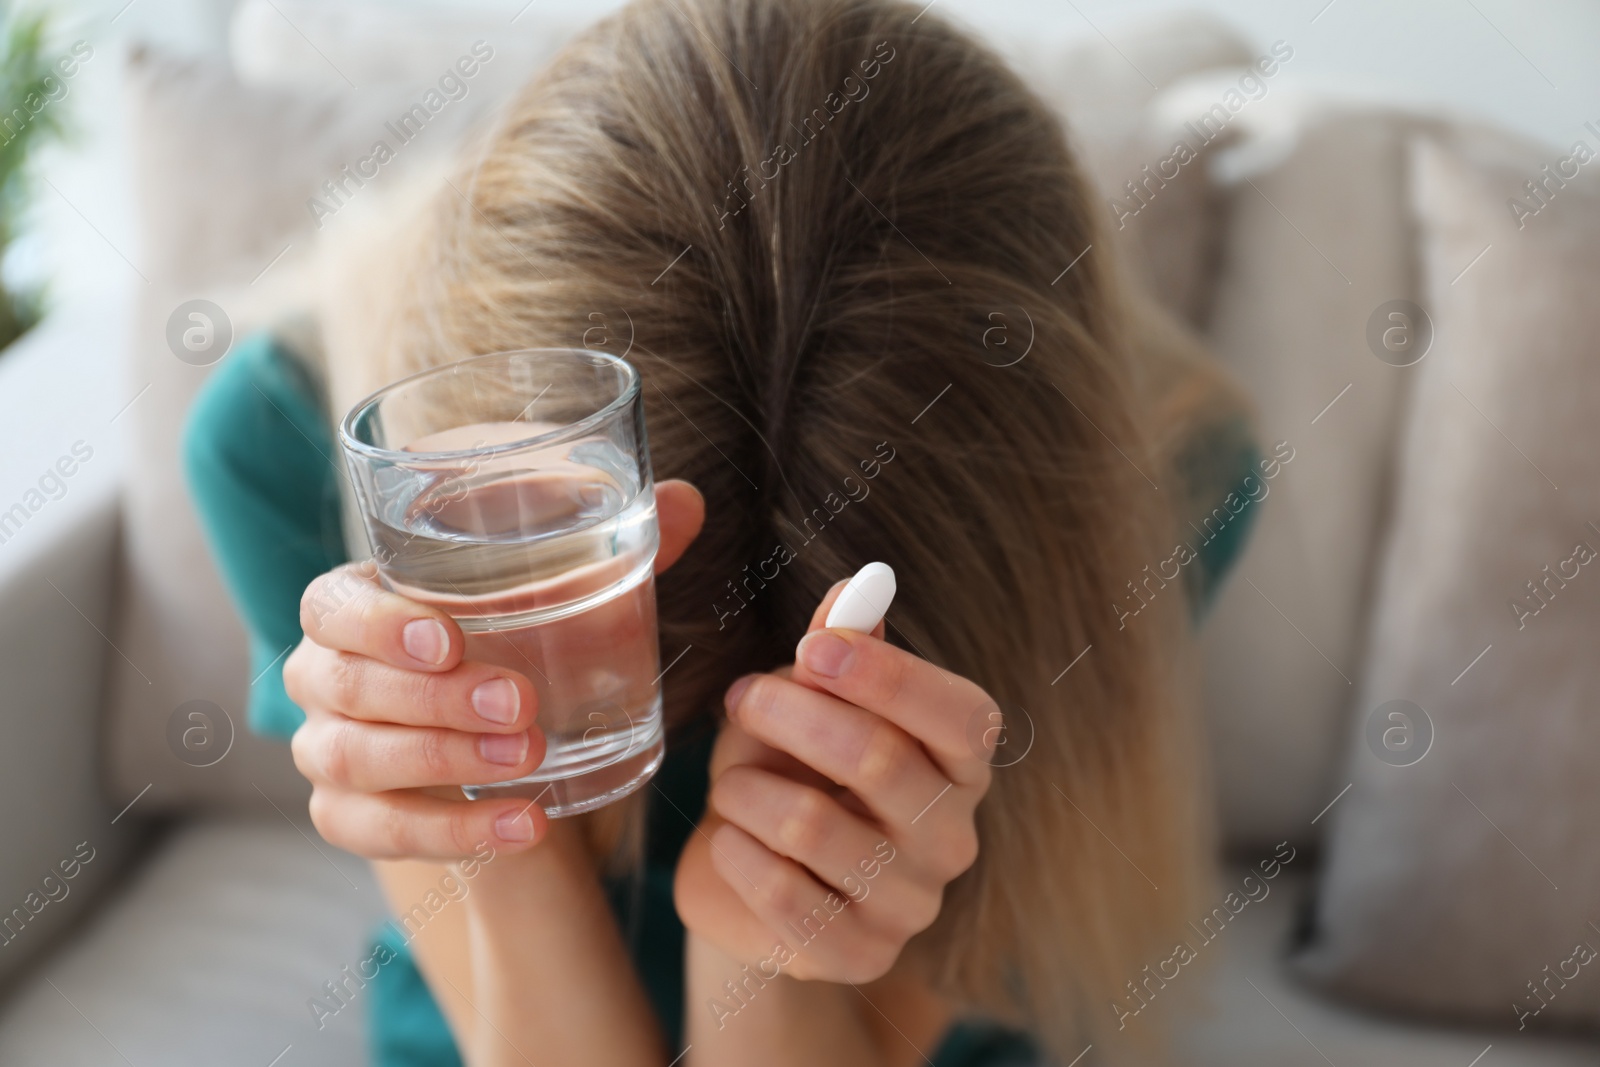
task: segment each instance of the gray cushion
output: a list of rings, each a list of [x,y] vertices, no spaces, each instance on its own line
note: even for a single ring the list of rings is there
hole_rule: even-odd
[[[1590,1041],[1537,1039],[1527,1036],[1430,1027],[1364,1013],[1338,1005],[1299,986],[1287,973],[1283,956],[1297,913],[1305,902],[1310,871],[1293,869],[1310,858],[1302,854],[1270,885],[1271,892],[1258,903],[1249,904],[1219,934],[1195,965],[1215,965],[1215,971],[1191,976],[1202,985],[1203,1014],[1176,1030],[1174,1061],[1192,1067],[1375,1067],[1576,1067],[1595,1064],[1600,1046]],[[1240,886],[1245,870],[1228,870],[1222,878],[1223,888]],[[1491,1043],[1494,1049],[1478,1060]]]
[[[319,1030],[307,1002],[344,968],[367,958],[367,938],[383,914],[383,905],[367,865],[321,842],[313,828],[277,821],[219,818],[184,824],[135,872],[113,902],[22,987],[0,1015],[0,1063],[84,1067],[120,1064],[213,1067],[224,1063],[265,1067],[292,1044],[280,1067],[347,1067],[364,1062],[364,1006],[358,996]]]
[[[1341,733],[1358,676],[1370,574],[1378,547],[1405,377],[1368,352],[1363,333],[1375,308],[1389,300],[1417,297],[1411,266],[1413,238],[1405,219],[1404,149],[1419,120],[1377,108],[1302,103],[1285,93],[1253,102],[1237,121],[1247,135],[1229,157],[1230,215],[1207,341],[1219,360],[1245,384],[1259,408],[1259,439],[1268,453],[1283,441],[1294,459],[1273,484],[1238,571],[1224,587],[1205,630],[1205,706],[1213,740],[1223,827],[1230,844],[1258,849],[1285,838],[1309,845],[1324,826],[1310,821],[1336,794]]]
[[[1330,816],[1329,860],[1307,972],[1347,995],[1400,1008],[1534,1028],[1579,1024],[1600,1029],[1600,981],[1591,973],[1600,939],[1600,852],[1595,849],[1600,682],[1593,655],[1600,628],[1600,530],[1600,378],[1596,365],[1595,277],[1600,273],[1600,181],[1587,171],[1545,191],[1549,202],[1520,227],[1508,205],[1533,201],[1524,184],[1554,157],[1538,146],[1462,134],[1447,142],[1425,141],[1416,153],[1412,190],[1424,237],[1434,349],[1413,368],[1415,387],[1361,689],[1342,784],[1354,785]],[[1394,718],[1396,700],[1411,702],[1406,719]]]

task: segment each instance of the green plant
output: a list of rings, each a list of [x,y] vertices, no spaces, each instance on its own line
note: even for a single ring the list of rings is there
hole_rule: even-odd
[[[3,51],[0,55],[0,258],[4,257],[18,231],[31,192],[24,167],[32,147],[63,134],[63,112],[55,102],[65,96],[62,79],[45,50],[49,19],[42,13],[16,13],[8,4],[3,13]],[[43,296],[40,290],[15,291],[0,279],[0,347],[7,346],[40,318]]]

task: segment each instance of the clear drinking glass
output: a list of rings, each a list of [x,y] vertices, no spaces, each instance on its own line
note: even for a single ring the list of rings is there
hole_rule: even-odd
[[[468,798],[509,795],[534,799],[554,818],[597,808],[631,793],[649,779],[662,759],[661,693],[653,565],[658,546],[658,530],[638,372],[623,359],[588,349],[535,349],[479,356],[414,375],[384,388],[355,406],[339,428],[345,456],[384,584],[399,594],[440,608],[457,620],[466,637],[466,656],[525,673],[539,694],[538,723],[548,741],[548,754],[533,775],[510,782],[462,785]]]

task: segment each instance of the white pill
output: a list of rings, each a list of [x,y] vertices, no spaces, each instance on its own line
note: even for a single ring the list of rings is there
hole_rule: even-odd
[[[884,617],[896,593],[896,579],[891,566],[881,562],[873,562],[866,565],[851,578],[831,608],[825,623],[825,627],[842,629],[869,634]]]

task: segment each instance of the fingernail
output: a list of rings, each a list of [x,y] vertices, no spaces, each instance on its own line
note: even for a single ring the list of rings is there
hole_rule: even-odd
[[[736,718],[738,704],[754,679],[754,675],[745,675],[735,681],[730,687],[725,695],[724,706],[730,718]]]
[[[499,678],[481,683],[471,692],[471,703],[478,715],[488,721],[498,724],[510,724],[515,720],[520,706],[520,698],[517,688],[509,679]]]
[[[403,627],[403,645],[408,654],[422,662],[435,665],[443,663],[449,647],[449,639],[443,627],[436,619],[414,619]]]
[[[533,841],[535,834],[534,822],[526,808],[516,811],[508,812],[496,819],[494,825],[497,836],[504,841],[518,843]]]
[[[481,735],[478,740],[479,755],[487,762],[508,766],[519,764],[526,758],[529,748],[529,737],[527,732],[509,735]]]
[[[807,635],[800,643],[798,650],[800,661],[811,672],[824,678],[835,678],[844,672],[853,653],[853,647],[849,642],[828,630],[819,630]]]

